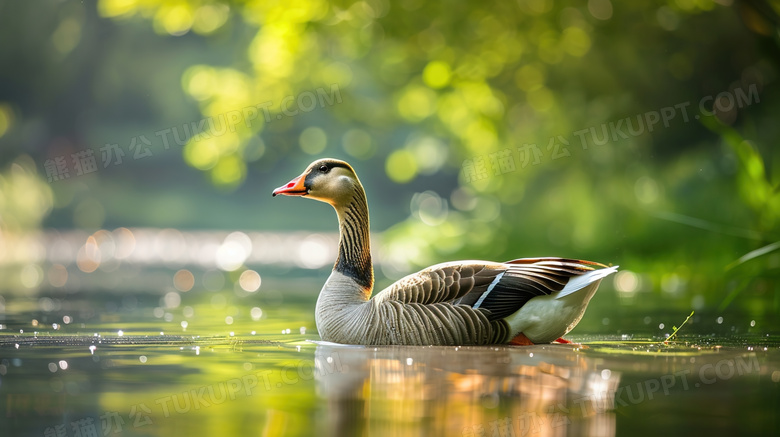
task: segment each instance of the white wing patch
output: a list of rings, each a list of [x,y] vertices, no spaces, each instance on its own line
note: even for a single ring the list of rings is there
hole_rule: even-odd
[[[600,280],[616,272],[619,266],[614,266],[612,267],[591,271],[579,276],[573,277],[557,295],[555,298],[558,299],[562,298],[580,290],[591,284]]]
[[[489,285],[486,291],[482,294],[478,300],[472,308],[478,309],[482,303],[488,295],[494,288],[499,281],[500,281],[503,276],[505,272],[500,272]]]

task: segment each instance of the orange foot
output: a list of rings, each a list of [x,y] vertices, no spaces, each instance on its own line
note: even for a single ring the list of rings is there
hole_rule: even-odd
[[[572,344],[572,342],[561,337],[554,341],[554,343],[563,344]]]
[[[534,343],[529,340],[523,333],[520,333],[512,339],[509,343],[509,344],[514,345],[525,346],[534,345]]]

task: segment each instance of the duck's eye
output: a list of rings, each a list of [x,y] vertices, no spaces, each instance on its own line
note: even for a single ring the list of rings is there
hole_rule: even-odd
[[[329,169],[327,165],[324,164],[320,166],[319,169],[320,172],[326,173]]]

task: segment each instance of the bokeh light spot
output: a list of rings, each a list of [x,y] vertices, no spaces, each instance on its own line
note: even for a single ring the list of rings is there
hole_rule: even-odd
[[[258,307],[253,307],[250,312],[251,318],[252,316],[253,321],[257,321],[258,320],[262,317],[263,313],[262,309]]]
[[[607,20],[611,18],[613,14],[613,7],[610,0],[588,0],[588,9],[592,16],[597,19],[602,20]]]
[[[310,155],[316,155],[322,153],[325,149],[327,145],[327,135],[323,129],[314,126],[310,126],[302,131],[299,137],[299,144],[302,151]]]
[[[438,194],[432,191],[426,191],[424,192],[415,194],[412,198],[410,206],[413,216],[417,217],[424,223],[429,226],[436,226],[440,225],[446,220],[448,213],[448,206],[446,201],[441,198]]]
[[[419,168],[419,173],[428,175],[436,173],[444,165],[448,155],[448,149],[438,138],[425,136],[426,137],[415,137],[407,143],[406,148],[412,153]]]
[[[366,132],[360,129],[350,129],[343,135],[343,148],[349,155],[359,159],[367,159],[374,155],[376,148],[370,135]]]
[[[402,93],[397,105],[400,115],[409,121],[416,122],[420,121],[428,117],[435,111],[436,105],[436,96],[434,92],[428,88],[417,86],[410,86]]]
[[[332,261],[336,253],[331,253],[329,240],[320,234],[313,234],[306,237],[298,248],[298,263],[301,267],[311,269],[317,269],[323,267]]]
[[[227,4],[221,3],[205,4],[198,8],[195,12],[192,28],[196,33],[206,35],[215,31],[224,25],[229,16],[230,8]]]
[[[67,18],[61,22],[52,35],[52,43],[57,51],[62,54],[67,54],[73,50],[78,44],[81,38],[81,26],[78,21],[72,18]]]
[[[225,188],[234,188],[240,184],[244,179],[246,175],[246,163],[241,159],[235,155],[228,155],[220,158],[216,165],[211,171],[211,179],[215,185]]]
[[[550,90],[545,87],[539,87],[529,91],[527,95],[528,103],[538,112],[546,112],[554,105],[554,96]]]
[[[99,267],[101,260],[101,254],[95,239],[94,237],[90,236],[85,244],[79,250],[77,254],[77,265],[81,271],[88,273],[92,273]]]
[[[446,62],[438,61],[432,61],[423,69],[423,80],[429,87],[437,89],[445,87],[449,84],[452,74],[451,68]]]
[[[67,283],[68,277],[68,272],[65,266],[58,264],[54,264],[49,268],[47,276],[50,284],[54,287],[58,288],[63,286]]]
[[[13,113],[10,107],[6,104],[0,104],[0,138],[7,132],[10,127],[12,123],[13,117]]]
[[[614,285],[616,289],[620,292],[632,293],[638,290],[640,284],[640,280],[639,276],[635,273],[628,270],[624,270],[619,272],[615,276],[614,281]]]
[[[135,13],[137,6],[137,0],[101,0],[98,4],[98,11],[101,16],[106,17],[118,17],[129,16]]]
[[[163,306],[168,309],[174,309],[179,307],[181,303],[181,297],[179,293],[174,291],[169,291],[171,292],[166,293],[163,299]]]
[[[252,251],[252,243],[250,238],[245,234],[241,232],[234,232],[227,236],[222,244],[217,250],[216,257],[217,266],[221,269],[227,271],[234,271],[241,267]]]
[[[329,63],[322,71],[321,74],[323,82],[328,85],[333,85],[335,84],[344,87],[349,86],[353,79],[352,69],[347,64],[339,62]]]
[[[28,264],[21,270],[20,277],[22,285],[27,288],[30,289],[38,287],[41,283],[43,279],[43,272],[40,266],[33,264]]]
[[[515,73],[515,81],[519,88],[525,91],[528,91],[532,89],[537,88],[543,85],[545,78],[544,73],[540,67],[533,65],[525,65]]]
[[[414,179],[417,173],[417,164],[413,154],[410,151],[402,149],[393,151],[388,157],[385,164],[385,169],[386,173],[390,179],[397,183],[406,183]]]
[[[260,287],[262,282],[260,275],[256,271],[252,270],[246,270],[240,275],[239,280],[239,284],[242,289],[248,292],[253,292],[257,291]]]
[[[588,53],[591,47],[591,40],[589,35],[580,27],[573,26],[567,28],[563,31],[562,38],[563,49],[568,53],[574,56],[581,57]]]
[[[656,201],[659,196],[659,187],[655,180],[646,176],[642,176],[634,183],[634,192],[638,201],[644,204],[650,204]]]
[[[165,32],[174,36],[178,36],[186,34],[191,28],[194,22],[193,12],[188,4],[184,3],[162,6],[157,12],[154,22],[155,26],[155,30],[159,33]]]
[[[207,66],[199,65],[195,65],[186,70],[182,78],[182,83],[183,87],[187,93],[197,100],[202,101],[208,99],[214,95],[216,84],[216,78],[213,69]]]
[[[174,274],[173,282],[176,289],[183,292],[187,292],[193,288],[195,279],[193,274],[189,270],[185,269],[181,269]]]

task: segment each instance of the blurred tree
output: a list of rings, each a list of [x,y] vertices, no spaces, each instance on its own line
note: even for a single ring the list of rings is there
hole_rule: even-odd
[[[26,151],[39,163],[97,144],[101,129],[129,138],[146,129],[158,150],[180,144],[185,164],[207,174],[210,184],[237,193],[248,179],[271,173],[283,178],[318,155],[338,155],[355,163],[370,192],[384,194],[371,205],[382,230],[400,215],[409,217],[385,233],[391,276],[430,262],[460,257],[496,259],[551,254],[618,261],[626,268],[643,272],[632,289],[655,289],[688,305],[698,294],[719,300],[723,297],[724,268],[746,253],[777,241],[777,196],[779,155],[772,146],[778,135],[777,115],[778,3],[773,1],[676,0],[621,4],[608,0],[433,3],[418,0],[384,1],[97,0],[96,8],[66,1],[31,20],[37,28],[19,46],[0,49],[0,62],[15,66],[2,73],[0,114],[0,136],[6,119],[16,120],[0,142],[25,138],[30,144]],[[170,154],[101,176],[105,181],[131,174],[134,184],[158,180],[174,160]],[[0,3],[0,20],[33,14],[18,1]],[[9,41],[29,19],[0,26],[0,36]],[[264,218],[275,227],[299,225],[270,215]],[[170,210],[158,222],[195,216]],[[0,148],[1,162],[12,162],[19,153]],[[777,269],[771,252],[763,269]],[[769,284],[766,293],[778,293],[777,284]]]

